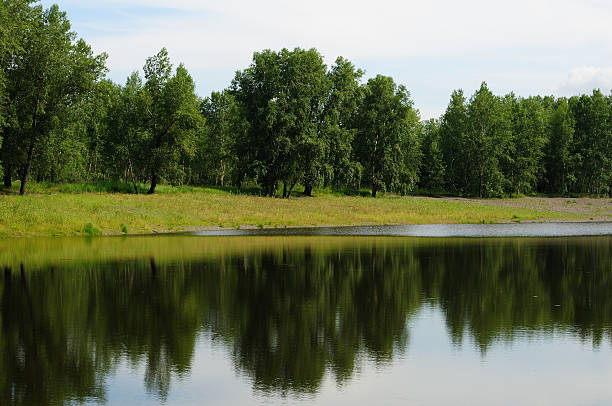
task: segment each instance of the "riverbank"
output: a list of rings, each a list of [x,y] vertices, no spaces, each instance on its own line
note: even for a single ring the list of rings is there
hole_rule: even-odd
[[[612,221],[612,199],[570,198],[534,198],[479,200],[447,198],[407,197],[384,197],[376,198],[323,195],[312,198],[304,197],[285,199],[233,194],[215,189],[192,188],[187,191],[152,195],[142,195],[111,193],[53,193],[22,196],[0,194],[0,237],[25,237],[30,236],[142,234],[213,229],[268,228],[356,225],[501,223],[516,222],[602,221]]]

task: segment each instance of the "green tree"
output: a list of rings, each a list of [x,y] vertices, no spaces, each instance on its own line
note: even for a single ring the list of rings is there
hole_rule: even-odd
[[[355,123],[362,94],[362,90],[360,86],[360,80],[363,75],[363,71],[356,68],[351,62],[339,56],[328,73],[331,86],[328,98],[325,105],[321,124],[325,139],[326,145],[325,167],[324,171],[326,184],[336,189],[343,187],[357,185],[361,177],[361,164],[355,159],[352,148],[353,141],[356,133]]]
[[[55,120],[58,124],[53,126],[48,135],[42,139],[32,167],[32,176],[52,182],[79,182],[103,179],[106,165],[120,162],[113,156],[103,156],[103,142],[107,132],[107,116],[112,104],[115,100],[116,86],[105,80],[94,83],[92,89],[69,105],[57,110]]]
[[[234,97],[227,89],[221,92],[214,92],[202,102],[201,111],[206,120],[206,132],[200,140],[195,166],[201,168],[197,177],[201,184],[206,182],[224,186],[227,180],[235,171],[237,157],[235,153],[235,140],[244,130],[244,124]]]
[[[467,150],[467,131],[468,121],[466,100],[462,90],[456,90],[452,93],[450,103],[440,121],[440,148],[442,152],[445,171],[445,187],[452,193],[458,194],[466,192],[469,184],[468,157],[466,154]]]
[[[26,0],[5,0],[0,3],[0,173],[3,173],[3,185],[6,189],[11,187],[17,161],[19,137],[15,130],[17,126],[13,102],[9,96],[10,88],[8,75],[11,65],[24,50],[25,37],[30,30],[35,9],[31,5],[34,1]]]
[[[279,156],[287,142],[281,137],[279,132],[272,126],[274,113],[273,104],[279,91],[280,74],[279,57],[278,53],[268,50],[254,53],[252,63],[247,69],[238,72],[232,82],[232,92],[240,106],[243,116],[249,125],[246,136],[238,140],[237,149],[240,171],[253,179],[262,186],[265,194],[273,195],[280,177]]]
[[[42,145],[58,122],[57,118],[63,110],[74,104],[78,99],[88,92],[105,71],[105,54],[94,56],[89,46],[82,40],[76,41],[76,34],[70,30],[70,24],[65,13],[60,11],[56,5],[44,11],[40,8],[33,9],[32,27],[25,39],[23,47],[24,51],[16,57],[8,74],[10,86],[10,96],[13,102],[16,116],[15,123],[17,136],[13,140],[25,156],[21,178],[20,194],[24,194],[36,147]]]
[[[178,164],[183,153],[193,157],[195,136],[203,123],[199,108],[200,103],[196,94],[194,82],[184,66],[180,64],[172,76],[172,66],[166,49],[162,48],[160,52],[154,56],[147,59],[144,67],[145,83],[142,92],[144,107],[147,118],[145,125],[148,138],[148,144],[146,149],[151,183],[148,193],[153,194],[162,174],[174,171],[180,171]]]
[[[509,183],[509,193],[518,195],[534,191],[537,185],[538,176],[542,168],[543,147],[546,141],[546,118],[544,109],[541,103],[534,98],[522,99],[517,99],[512,94],[503,101],[510,107],[512,118],[512,131],[508,146],[508,151],[505,168],[506,178]]]
[[[253,178],[263,187],[265,194],[273,195],[279,182],[283,182],[283,197],[289,196],[294,186],[299,182],[306,183],[306,191],[322,179],[325,144],[320,129],[320,122],[326,97],[328,93],[329,83],[326,74],[326,68],[320,55],[315,49],[307,50],[297,48],[292,51],[286,49],[276,52],[269,50],[254,54],[251,66],[242,72],[238,72],[232,84],[232,91],[241,106],[245,118],[249,125],[247,135],[238,144],[238,153],[243,171]]]
[[[570,192],[576,180],[574,170],[576,158],[573,153],[574,120],[567,99],[560,97],[550,119],[550,126],[549,141],[546,147],[545,167],[548,187],[551,192],[566,195]]]
[[[0,145],[1,143],[2,129],[6,123],[9,105],[7,98],[8,94],[8,83],[7,73],[11,66],[17,55],[23,52],[24,41],[29,28],[34,10],[31,5],[35,1],[29,0],[5,0],[0,3]]]
[[[499,99],[488,88],[484,81],[481,86],[470,99],[467,109],[467,130],[465,144],[465,152],[469,167],[470,181],[468,191],[480,197],[498,196],[502,194],[504,179],[500,167],[500,159],[505,155],[510,132],[509,115]]]
[[[581,192],[599,195],[609,192],[610,179],[612,171],[611,149],[612,143],[612,134],[610,116],[611,109],[608,101],[599,90],[595,90],[591,96],[583,95],[579,98],[575,97],[570,99],[570,106],[572,110],[575,122],[574,139],[574,146],[577,157],[577,168],[576,173],[579,187]]]
[[[421,146],[422,162],[419,182],[422,187],[430,191],[437,192],[444,190],[445,178],[445,169],[440,137],[440,122],[433,119],[426,121],[422,127],[420,144]]]
[[[405,194],[413,189],[418,179],[418,169],[420,157],[417,133],[419,122],[418,112],[413,109],[413,103],[407,90],[403,85],[396,85],[392,78],[380,75],[370,79],[364,89],[364,97],[359,109],[357,121],[358,131],[353,145],[372,190],[372,196],[376,197],[378,190],[388,190]]]
[[[325,103],[329,94],[330,82],[327,75],[327,69],[322,57],[315,49],[305,50],[297,48],[292,51],[285,50],[281,51],[283,62],[282,76],[283,80],[283,87],[278,102],[280,108],[278,112],[291,141],[295,146],[295,153],[291,155],[289,162],[295,161],[297,170],[285,174],[283,181],[283,195],[288,198],[292,189],[299,181],[304,184],[304,194],[311,197],[313,187],[321,184],[324,178],[325,162],[325,152],[328,147],[322,125]]]
[[[111,97],[104,125],[106,130],[102,140],[101,150],[105,176],[118,180],[131,180],[135,194],[139,192],[136,182],[148,178],[147,163],[145,156],[145,147],[147,143],[145,103],[142,95],[143,85],[142,80],[138,73],[134,72],[128,77],[125,86],[114,85],[114,91],[110,92]]]

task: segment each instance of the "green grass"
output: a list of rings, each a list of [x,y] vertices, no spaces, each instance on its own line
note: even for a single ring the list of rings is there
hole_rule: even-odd
[[[485,204],[467,201],[451,201],[439,199],[404,197],[381,197],[341,196],[320,192],[316,197],[283,199],[232,193],[235,191],[207,188],[160,186],[156,195],[113,193],[98,192],[104,188],[94,185],[49,185],[32,183],[26,196],[11,194],[0,195],[0,236],[90,235],[135,234],[176,231],[212,227],[235,228],[293,227],[297,226],[454,223],[488,223],[534,221],[553,219],[580,219],[578,215],[534,208],[507,207],[497,204]]]
[[[95,181],[97,182],[77,183],[52,183],[44,182],[38,183],[32,182],[28,182],[26,190],[28,194],[45,194],[64,193],[71,194],[94,193],[111,193],[134,194],[134,186],[130,183],[111,181]],[[192,186],[180,186],[158,185],[156,189],[156,193],[161,194],[171,194],[192,192],[200,189]],[[15,182],[9,191],[0,189],[0,193],[11,194],[16,194],[19,190],[19,182]],[[146,194],[149,189],[149,185],[140,183],[135,184],[139,194]]]

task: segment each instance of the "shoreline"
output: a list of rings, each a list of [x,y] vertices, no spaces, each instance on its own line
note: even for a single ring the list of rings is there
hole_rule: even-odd
[[[603,236],[612,235],[612,220],[558,219],[541,220],[514,222],[510,221],[495,223],[432,223],[410,224],[374,224],[340,225],[291,226],[281,227],[267,227],[261,228],[251,225],[246,225],[239,228],[219,227],[212,226],[204,227],[189,227],[177,230],[155,230],[150,232],[136,233],[109,233],[93,235],[78,234],[66,235],[54,235],[0,236],[0,241],[17,239],[58,238],[141,237],[168,236],[224,237],[243,236],[337,236],[370,237],[374,236],[389,237],[402,237],[467,238],[545,237],[564,237]],[[481,228],[511,226],[515,228],[534,226],[579,226],[594,226],[608,228],[610,232],[602,233],[558,234],[515,234],[469,235],[461,234],[443,235],[409,234],[398,234],[394,232],[387,233],[386,230],[413,228],[417,229],[434,228]],[[381,230],[372,232],[361,230]]]
[[[240,236],[325,236],[404,237],[461,238],[496,238],[519,237],[574,237],[597,236],[612,236],[612,222],[577,222],[492,223],[486,224],[439,224],[340,226],[303,227],[229,230],[225,229],[209,230],[200,230],[175,234],[180,235],[207,237]]]
[[[211,189],[202,188],[192,192],[154,195],[141,195],[94,193],[55,193],[37,196],[0,195],[0,238],[58,236],[147,235],[198,232],[232,232],[236,230],[281,230],[301,228],[401,226],[420,225],[481,224],[499,224],[612,223],[612,198],[556,198],[528,197],[509,199],[472,199],[448,197],[438,198],[415,196],[370,198],[322,194],[312,198],[299,198],[283,199],[226,193]]]

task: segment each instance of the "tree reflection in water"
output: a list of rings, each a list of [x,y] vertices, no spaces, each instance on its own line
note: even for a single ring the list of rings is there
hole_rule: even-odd
[[[209,246],[191,255],[143,254],[142,241],[125,239],[126,249],[135,244],[132,258],[100,255],[96,260],[46,261],[4,268],[0,289],[0,404],[36,405],[106,399],[105,379],[114,373],[121,362],[144,367],[145,388],[165,400],[173,378],[189,375],[197,339],[205,336],[223,345],[237,370],[249,376],[257,390],[273,393],[316,393],[326,373],[332,374],[338,385],[350,379],[366,357],[382,366],[407,349],[410,336],[408,320],[426,305],[442,309],[452,341],[460,346],[467,333],[485,357],[490,345],[531,334],[566,333],[597,346],[611,338],[612,322],[612,237],[566,239],[464,240],[383,238],[345,239],[323,237],[307,239],[270,239],[255,246],[235,238],[228,249],[213,250]],[[195,238],[175,237],[174,244],[199,244]]]

